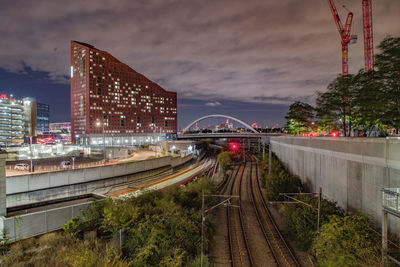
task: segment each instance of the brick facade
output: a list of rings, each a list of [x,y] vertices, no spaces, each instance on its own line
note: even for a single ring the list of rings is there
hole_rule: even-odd
[[[102,134],[102,127],[104,122],[104,135],[109,136],[119,136],[140,135],[154,133],[177,133],[177,93],[164,90],[164,89],[127,65],[121,62],[107,52],[98,49],[91,45],[71,40],[71,127],[73,143],[80,136],[86,136]]]

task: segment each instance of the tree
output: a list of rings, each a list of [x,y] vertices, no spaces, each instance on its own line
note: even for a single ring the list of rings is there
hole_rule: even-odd
[[[384,113],[385,123],[396,129],[396,133],[399,133],[400,123],[400,37],[387,36],[378,46],[381,52],[376,55],[375,65],[379,76],[379,82],[386,97],[386,102],[381,103],[384,107]]]
[[[389,120],[385,118],[385,104],[388,100],[380,85],[379,79],[379,74],[372,71],[366,73],[362,70],[354,77],[354,96],[352,113],[353,111],[353,125],[358,129],[365,132],[371,132],[376,127],[380,132],[384,132],[387,127],[387,122]]]
[[[348,216],[342,217],[343,216],[332,215],[330,218],[329,223],[323,224],[313,243],[313,251],[317,258],[320,265],[323,266],[379,266],[380,256],[380,247],[379,238],[368,228],[369,222],[365,215]]]
[[[297,101],[289,106],[289,111],[285,117],[287,121],[287,129],[289,133],[293,135],[297,135],[302,133],[309,132],[310,129],[313,128],[314,112],[314,108],[309,104]]]
[[[221,166],[225,172],[232,169],[232,162],[233,162],[232,158],[233,156],[231,152],[225,151],[227,152],[221,152],[218,156],[218,161]]]
[[[331,130],[337,128],[341,128],[344,136],[349,136],[351,131],[352,115],[352,109],[354,97],[354,75],[349,75],[345,76],[339,75],[334,81],[329,84],[327,92],[323,93],[318,92],[318,96],[316,102],[317,106],[316,109],[318,118],[321,120],[321,124],[326,126],[326,130]]]

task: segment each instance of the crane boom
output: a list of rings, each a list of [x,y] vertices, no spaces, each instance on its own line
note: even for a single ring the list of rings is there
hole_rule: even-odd
[[[338,12],[334,3],[333,0],[328,0],[328,3],[330,8],[336,25],[341,39],[342,51],[342,75],[344,76],[348,75],[348,46],[352,38],[350,36],[351,29],[353,17],[353,13],[351,12],[348,13],[344,28],[340,18]]]
[[[366,72],[374,69],[374,55],[373,40],[372,7],[372,0],[362,0],[363,22],[364,49],[365,69]]]

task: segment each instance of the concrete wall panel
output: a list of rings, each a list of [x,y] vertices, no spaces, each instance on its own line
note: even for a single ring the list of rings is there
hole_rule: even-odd
[[[50,180],[49,173],[45,173],[41,175],[30,175],[28,179],[28,186],[30,191],[35,190],[46,188],[50,187]]]
[[[92,168],[88,168],[84,169],[84,174],[85,181],[92,181],[100,179],[100,173],[102,169],[100,168],[102,167],[90,167]]]
[[[47,232],[56,230],[60,228],[61,227],[72,218],[72,207],[67,207],[69,208],[63,208],[51,210],[47,211],[44,215],[46,216],[47,228]]]
[[[360,210],[370,215],[374,222],[379,226],[382,213],[382,194],[381,189],[388,187],[400,188],[400,138],[312,138],[290,137],[272,137],[270,148],[292,173],[300,176],[301,180],[314,192],[318,192],[318,187],[322,187],[324,196],[336,202],[344,209],[350,211],[356,211]],[[389,228],[393,231],[400,231],[400,220],[389,219]]]
[[[22,176],[7,177],[6,180],[6,193],[9,194],[20,192],[29,191],[29,182],[30,175],[24,175]]]
[[[69,178],[65,176],[66,175],[62,172],[53,172],[49,174],[50,180],[50,187],[54,187],[61,186],[69,184]]]
[[[67,170],[66,175],[68,178],[69,184],[73,184],[82,182],[86,180],[85,173],[84,169],[78,169],[76,170],[68,171]]]

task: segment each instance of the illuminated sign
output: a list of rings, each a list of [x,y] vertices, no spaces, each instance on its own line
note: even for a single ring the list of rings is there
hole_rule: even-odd
[[[7,94],[0,94],[0,99],[8,99],[6,95]]]

